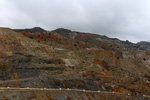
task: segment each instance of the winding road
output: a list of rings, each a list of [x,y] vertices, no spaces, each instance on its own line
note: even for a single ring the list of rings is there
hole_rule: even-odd
[[[99,91],[85,90],[83,89],[84,90],[78,89],[71,89],[67,88],[67,89],[62,88],[64,89],[60,88],[56,89],[55,87],[55,89],[47,88],[28,88],[30,87],[23,88],[9,87],[0,87],[0,91],[14,90],[17,91],[71,91],[82,92],[86,92],[99,93],[105,93],[109,94],[107,93],[111,94],[122,95],[126,95],[130,96],[130,94],[126,94],[115,92]],[[146,95],[143,95],[143,97],[150,97],[150,96]]]
[[[128,94],[127,94],[116,92],[101,91],[98,90],[98,91],[87,90],[83,89],[73,89],[65,88],[67,89],[63,88],[32,88],[26,87],[26,88],[12,87],[0,87],[0,91],[12,90],[19,91],[26,91],[24,90],[29,91],[38,91],[36,90],[41,91],[73,91],[82,92],[86,92],[101,93],[106,93],[113,94],[122,95],[126,95],[130,96],[129,92]],[[6,83],[11,82],[22,81],[31,80],[37,78],[41,78],[39,77],[29,77],[31,78],[20,79],[8,80],[4,81],[0,81],[0,83]],[[143,97],[150,97],[150,96],[146,95],[143,95]],[[46,75],[42,76],[40,77],[46,77],[44,76]]]

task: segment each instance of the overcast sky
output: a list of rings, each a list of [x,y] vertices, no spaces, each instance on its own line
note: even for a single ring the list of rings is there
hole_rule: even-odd
[[[53,30],[61,27],[73,30],[74,31],[78,31],[95,33],[105,35],[111,37],[118,38],[122,40],[128,40],[133,42],[144,41],[150,41],[150,0],[0,0],[0,27],[21,28],[31,28],[37,26],[39,26],[47,30]]]

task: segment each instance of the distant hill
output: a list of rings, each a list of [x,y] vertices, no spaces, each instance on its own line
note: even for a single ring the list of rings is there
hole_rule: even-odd
[[[100,35],[91,33],[87,33],[72,31],[68,29],[63,28],[59,28],[55,30],[53,30],[53,32],[57,32],[59,34],[68,38],[72,38],[70,37],[71,35],[72,34],[76,33],[75,38],[75,39],[80,40],[86,42],[95,43],[96,39],[98,41],[109,43],[113,45],[115,45],[119,47],[120,48],[127,50],[150,50],[150,42],[142,41],[137,43],[133,43],[127,40],[125,41],[120,40],[116,38],[110,38],[104,35]]]
[[[41,33],[43,33],[47,31],[45,30],[40,27],[33,27],[35,28],[27,29],[13,29],[16,31],[24,31],[34,33],[38,32]]]
[[[70,34],[76,33],[75,39],[86,42],[93,43],[91,44],[96,45],[98,42],[100,45],[100,42],[110,43],[111,44],[119,47],[120,48],[128,50],[134,50],[138,48],[137,45],[136,45],[133,43],[127,40],[125,41],[120,40],[116,38],[110,38],[104,35],[95,34],[91,33],[87,33],[72,31],[68,29],[61,28],[57,28],[59,29],[53,30],[53,32],[57,32],[59,34],[68,38],[70,38]],[[99,46],[98,44],[97,46]]]
[[[140,42],[139,42],[135,45],[137,45],[139,50],[150,50],[150,42],[142,41]]]
[[[73,32],[72,31],[68,29],[62,28],[58,28],[58,29],[51,31],[54,32],[55,32],[63,36],[68,37],[69,37],[69,33]]]

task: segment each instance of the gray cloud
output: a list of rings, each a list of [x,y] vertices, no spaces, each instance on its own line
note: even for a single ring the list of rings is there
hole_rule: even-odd
[[[135,42],[143,40],[149,41],[150,31],[150,25],[149,21],[150,17],[150,1],[148,0],[94,0],[0,0],[0,26],[2,27],[21,28],[30,28],[36,26],[40,26],[48,30],[52,30],[56,28],[62,27],[78,31],[96,33],[122,39],[123,40],[129,40],[133,42]]]

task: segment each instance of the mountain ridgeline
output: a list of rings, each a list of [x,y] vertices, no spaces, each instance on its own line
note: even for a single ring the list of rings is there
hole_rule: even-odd
[[[60,28],[57,29],[52,31],[53,32],[55,32],[59,34],[68,38],[72,38],[86,42],[90,42],[89,43],[97,40],[103,42],[109,43],[113,45],[115,45],[123,49],[130,50],[150,50],[150,42],[142,41],[137,43],[133,43],[127,40],[125,41],[120,40],[116,38],[110,38],[104,35],[93,34],[91,33],[87,33],[72,31],[68,29]],[[42,33],[47,32],[47,31],[39,27],[33,27],[35,28],[27,29],[14,29],[14,31],[22,31],[34,33],[39,32],[37,33]]]
[[[68,38],[71,38],[72,34],[76,34],[75,38],[74,36],[75,39],[91,43],[92,42],[97,40],[101,42],[103,42],[110,43],[110,44],[118,46],[120,48],[127,50],[150,50],[150,42],[142,41],[137,43],[133,43],[127,40],[125,41],[120,40],[116,38],[110,38],[104,35],[93,34],[91,33],[86,33],[73,31],[66,29],[62,28],[58,28],[58,29],[52,31],[59,33],[57,34],[59,34]]]

